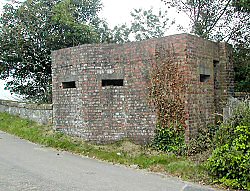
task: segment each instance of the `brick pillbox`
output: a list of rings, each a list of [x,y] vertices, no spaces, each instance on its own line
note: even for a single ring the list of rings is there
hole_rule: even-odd
[[[221,113],[225,102],[229,96],[233,94],[233,74],[232,51],[230,46],[225,43],[217,43],[187,34],[180,34],[161,38],[123,44],[100,44],[84,45],[58,50],[52,52],[53,116],[54,128],[67,134],[80,137],[88,141],[93,141],[99,143],[107,143],[127,138],[141,144],[149,142],[153,137],[157,118],[154,109],[148,103],[148,85],[150,69],[151,69],[157,46],[172,46],[175,56],[187,87],[183,97],[185,105],[186,119],[186,141],[196,132],[198,127],[203,127],[209,124],[214,124],[216,120],[216,113]]]

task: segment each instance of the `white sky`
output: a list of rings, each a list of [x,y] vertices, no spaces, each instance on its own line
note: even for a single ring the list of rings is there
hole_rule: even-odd
[[[102,0],[104,6],[103,10],[101,14],[103,17],[107,18],[107,22],[110,23],[111,26],[114,26],[125,22],[129,22],[130,18],[130,12],[135,8],[143,8],[148,9],[152,7],[156,9],[159,9],[161,5],[162,4],[160,0],[125,0],[127,1],[121,0]]]
[[[153,9],[158,10],[162,7],[164,8],[164,4],[159,0],[125,0],[127,1],[121,0],[102,0],[103,5],[103,9],[100,14],[101,17],[105,18],[111,28],[118,24],[129,23],[131,19],[130,14],[131,11],[135,8],[141,8],[148,9],[152,7]],[[184,26],[184,27],[188,27],[188,22],[186,18],[185,20],[185,16],[176,14],[175,10],[173,9],[169,11],[168,12],[168,13],[170,17],[175,18],[176,22],[176,24],[180,24]],[[4,89],[4,81],[0,80],[0,99],[13,99],[15,98],[11,95],[9,91],[5,90]],[[176,26],[171,28],[170,29],[166,34],[167,35],[173,34],[180,33],[180,31],[177,31]],[[0,0],[0,14],[1,12],[2,7],[6,2],[6,0]]]

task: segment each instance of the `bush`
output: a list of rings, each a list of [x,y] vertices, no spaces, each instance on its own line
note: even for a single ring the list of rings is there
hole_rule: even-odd
[[[233,139],[228,139],[227,143],[217,148],[213,151],[212,155],[208,160],[207,167],[212,176],[213,176],[219,179],[217,180],[227,186],[237,189],[241,189],[250,190],[250,132],[250,126],[237,126],[235,130],[234,129],[234,134]]]
[[[209,125],[209,126],[201,128],[198,128],[197,133],[197,134],[193,136],[190,140],[186,150],[187,154],[187,155],[191,156],[192,155],[200,154],[212,149],[214,146],[214,137],[218,129],[218,127],[217,126]],[[204,159],[206,160],[208,158]],[[204,156],[206,157],[208,156]]]
[[[152,145],[155,149],[163,151],[172,152],[179,154],[180,154],[185,147],[185,131],[183,127],[181,126],[175,127],[171,126],[169,127],[165,127],[165,128],[159,125],[158,125],[156,129],[154,140],[153,139]]]
[[[226,123],[222,124],[219,129],[215,135],[214,142],[216,149],[213,151],[211,156],[208,160],[206,165],[208,170],[214,178],[221,183],[227,186],[238,189],[250,190],[250,126],[250,102],[247,100],[241,102],[237,107],[233,109],[233,113]]]
[[[250,101],[249,99],[245,99],[247,100],[242,101],[233,109],[233,113],[231,117],[229,119],[227,123],[227,124],[233,126],[231,127],[235,127],[241,125],[250,125]]]

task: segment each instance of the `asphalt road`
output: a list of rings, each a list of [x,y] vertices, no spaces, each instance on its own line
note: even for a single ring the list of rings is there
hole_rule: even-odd
[[[4,133],[0,131],[0,191],[179,191],[183,190],[188,191],[211,191],[214,189],[180,181],[179,179],[158,175],[141,170],[131,169],[126,167],[114,165],[96,160],[74,155],[67,152],[60,152],[53,149],[43,147]]]

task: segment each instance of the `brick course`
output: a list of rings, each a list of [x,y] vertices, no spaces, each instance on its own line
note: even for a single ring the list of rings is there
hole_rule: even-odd
[[[54,127],[59,130],[71,135],[81,137],[86,140],[102,143],[107,142],[111,142],[125,138],[129,138],[136,142],[143,143],[149,142],[153,138],[156,122],[156,116],[154,110],[148,103],[148,84],[151,65],[154,62],[156,46],[168,46],[174,49],[175,55],[180,66],[180,72],[184,75],[187,86],[187,90],[183,97],[185,99],[186,121],[186,135],[187,141],[198,128],[215,122],[215,112],[222,112],[223,101],[226,101],[228,96],[233,93],[233,65],[231,59],[231,49],[226,43],[216,43],[194,36],[187,34],[180,34],[157,39],[152,39],[140,42],[127,43],[122,45],[112,44],[105,44],[85,45],[58,50],[52,53],[53,100],[53,105]],[[123,86],[102,86],[102,80],[123,80]],[[74,82],[77,88],[63,88],[63,82]],[[204,82],[200,82],[200,74],[209,78]]]

